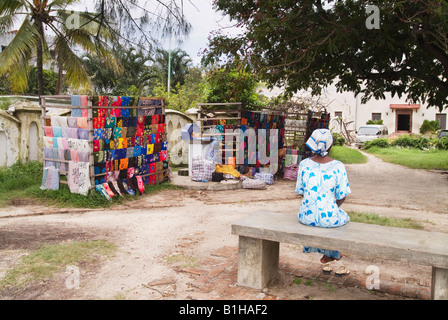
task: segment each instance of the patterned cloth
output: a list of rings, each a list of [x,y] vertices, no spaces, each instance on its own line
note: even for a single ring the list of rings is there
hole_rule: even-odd
[[[192,180],[195,181],[199,181],[204,182],[211,181],[213,172],[215,171],[215,165],[213,161],[208,160],[201,157],[195,157],[192,161]]]
[[[274,183],[274,178],[272,174],[270,173],[256,173],[254,176],[254,178],[265,182],[266,184],[271,185]]]
[[[348,181],[347,174],[345,167],[340,161],[334,160],[327,163],[318,163],[308,158],[300,163],[296,186],[296,192],[303,195],[298,216],[298,220],[302,223],[307,225],[328,228],[337,227],[345,225],[350,219],[346,212],[338,207],[335,200],[340,200],[346,197],[351,191]],[[311,248],[305,247],[303,252],[318,252],[322,253],[324,249]],[[335,251],[329,251],[323,254],[332,257],[339,258],[339,252]]]

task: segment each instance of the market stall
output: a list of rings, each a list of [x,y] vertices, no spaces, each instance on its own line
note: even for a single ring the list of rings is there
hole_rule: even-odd
[[[165,128],[165,112],[164,99],[154,97],[98,96],[74,95],[70,96],[41,96],[42,120],[44,131],[43,143],[44,147],[44,167],[42,189],[59,189],[59,183],[67,184],[71,192],[86,195],[90,189],[94,188],[107,198],[125,194],[143,193],[145,185],[158,183],[167,180],[168,170],[167,142]],[[47,110],[51,107],[71,110],[66,116],[49,116]],[[68,104],[47,104],[47,99],[56,99],[70,103]]]

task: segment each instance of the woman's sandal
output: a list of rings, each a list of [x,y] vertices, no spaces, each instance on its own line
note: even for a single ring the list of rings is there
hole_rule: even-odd
[[[322,269],[323,273],[328,275],[329,274],[331,273],[333,269],[330,264],[329,265],[328,263],[324,265]]]
[[[351,272],[343,266],[340,266],[336,272],[335,273],[336,276],[342,276],[347,275]]]

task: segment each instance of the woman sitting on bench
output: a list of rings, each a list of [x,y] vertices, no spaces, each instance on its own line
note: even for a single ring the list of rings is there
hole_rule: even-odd
[[[329,130],[325,129],[316,129],[305,144],[313,151],[314,155],[300,162],[296,186],[296,193],[303,195],[298,216],[299,222],[306,225],[327,228],[339,227],[344,225],[351,220],[346,212],[339,208],[347,195],[351,192],[344,163],[331,158],[328,154],[333,142],[332,136]],[[303,253],[313,252],[324,254],[320,261],[325,264],[341,258],[342,254],[338,251],[308,247],[304,247]],[[324,272],[331,272],[331,267],[327,264],[324,268]],[[337,274],[348,274],[347,270],[338,270]]]

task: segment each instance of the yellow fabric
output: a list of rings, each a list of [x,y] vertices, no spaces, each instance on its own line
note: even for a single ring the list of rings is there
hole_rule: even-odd
[[[230,165],[223,165],[217,164],[215,168],[215,171],[219,173],[228,174],[235,176],[237,178],[241,177],[240,176],[240,173],[234,168]]]

